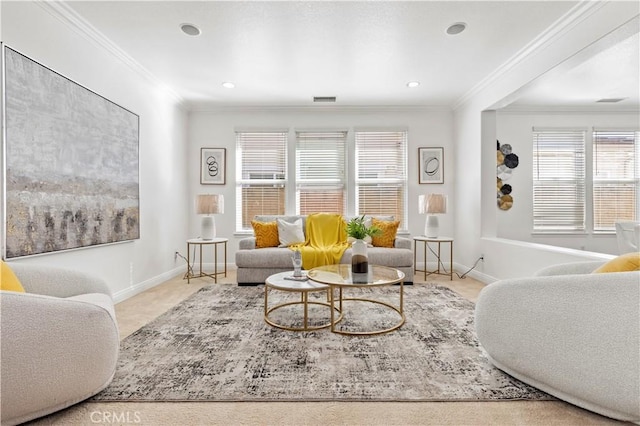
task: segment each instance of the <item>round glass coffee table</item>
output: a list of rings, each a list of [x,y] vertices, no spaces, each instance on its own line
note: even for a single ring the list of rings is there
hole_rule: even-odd
[[[404,289],[403,283],[405,276],[403,272],[393,268],[375,265],[368,265],[368,273],[364,274],[353,273],[349,264],[333,264],[314,268],[307,272],[310,280],[330,286],[329,295],[331,310],[331,332],[348,335],[374,335],[386,333],[400,328],[405,322],[405,317],[403,309]],[[337,328],[337,324],[341,321],[344,312],[342,308],[345,301],[353,301],[381,305],[397,313],[400,319],[397,323],[388,328],[363,331],[354,331]],[[385,301],[366,298],[347,298],[343,296],[343,289],[385,286],[389,286],[395,284],[399,284],[399,305],[395,306]],[[341,313],[340,318],[335,318],[334,309]],[[336,289],[338,293],[337,301],[335,294]],[[338,308],[334,306],[338,301]]]
[[[330,287],[324,284],[310,280],[302,281],[296,281],[284,278],[293,276],[293,271],[276,273],[268,277],[265,282],[264,319],[266,323],[274,327],[290,331],[311,331],[330,327],[334,319],[334,306],[329,302],[330,298]],[[303,309],[303,313],[302,326],[300,327],[278,323],[269,316],[273,312],[290,305],[301,305]],[[309,305],[316,305],[325,306],[331,309],[331,320],[319,325],[309,325]],[[300,300],[280,303],[269,308],[269,294],[270,290],[276,290],[286,292],[300,293]],[[309,301],[309,293],[321,291],[327,292],[327,302],[317,301]],[[338,309],[339,316],[337,322],[343,317],[341,313]]]

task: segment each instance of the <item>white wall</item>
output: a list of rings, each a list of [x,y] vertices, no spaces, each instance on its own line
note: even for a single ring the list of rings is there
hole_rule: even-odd
[[[637,112],[619,112],[615,113],[591,112],[555,112],[497,111],[497,136],[501,143],[507,143],[512,145],[514,153],[519,156],[519,166],[513,170],[512,176],[507,183],[513,186],[514,205],[509,211],[496,210],[497,220],[496,234],[500,238],[524,241],[616,255],[618,251],[615,233],[605,235],[588,233],[579,235],[552,236],[532,235],[533,212],[532,135],[532,127],[576,128],[580,129],[605,128],[618,128],[623,129],[638,128],[640,119]]]
[[[418,214],[418,195],[430,192],[441,192],[447,194],[452,202],[456,170],[452,146],[452,113],[448,110],[420,108],[318,108],[269,108],[219,109],[211,111],[191,112],[189,116],[189,173],[188,177],[190,192],[190,236],[195,237],[199,235],[200,219],[195,213],[193,200],[198,193],[222,193],[225,198],[225,213],[215,217],[219,236],[229,238],[229,261],[233,264],[239,240],[244,236],[235,235],[235,129],[241,129],[334,129],[348,129],[366,127],[385,128],[405,128],[409,131],[408,165],[409,188],[408,195],[408,227],[411,235],[423,234],[425,217]],[[199,168],[201,147],[227,148],[227,166],[226,185],[200,185]],[[418,147],[439,146],[444,147],[445,157],[445,184],[418,184]],[[452,214],[440,216],[441,235],[453,235],[454,223]],[[451,203],[450,208],[455,209],[455,205]]]
[[[526,276],[547,265],[565,262],[606,258],[606,256],[585,252],[497,238],[495,175],[496,160],[495,156],[497,133],[495,109],[504,106],[503,99],[511,97],[523,87],[556,66],[566,67],[574,60],[580,59],[588,50],[605,47],[609,39],[614,39],[615,30],[620,27],[629,28],[623,25],[638,14],[638,4],[630,2],[611,2],[603,4],[586,5],[587,9],[577,14],[569,24],[536,41],[531,47],[531,53],[508,64],[497,78],[485,82],[454,111],[455,163],[459,165],[455,190],[455,231],[456,245],[465,249],[456,251],[456,261],[471,266],[479,254],[484,254],[485,260],[478,269],[485,277],[500,278]]]
[[[613,2],[591,6],[560,31],[540,41],[540,49],[505,68],[499,78],[482,84],[454,113],[424,109],[269,109],[225,110],[191,113],[188,118],[173,98],[98,45],[39,5],[31,2],[1,2],[1,39],[9,46],[140,115],[140,159],[141,239],[133,242],[20,259],[19,262],[50,264],[80,269],[99,274],[121,298],[183,270],[183,263],[174,261],[173,253],[178,250],[184,254],[185,240],[198,234],[199,220],[194,211],[193,200],[196,193],[222,190],[226,200],[226,215],[217,218],[219,233],[229,235],[229,262],[233,261],[238,238],[234,236],[235,186],[235,128],[260,127],[314,128],[404,126],[409,129],[409,232],[414,235],[421,234],[425,218],[417,214],[417,196],[435,188],[449,195],[451,212],[441,218],[442,234],[455,234],[455,263],[471,266],[481,253],[486,261],[478,267],[487,277],[502,278],[527,275],[547,264],[598,257],[584,252],[561,251],[532,244],[525,244],[497,238],[495,195],[495,160],[496,120],[494,112],[482,115],[482,111],[498,108],[501,101],[543,73],[585,49],[639,13],[637,2]],[[442,145],[445,149],[445,185],[417,185],[417,147]],[[201,147],[227,147],[227,185],[220,187],[199,185],[199,151]]]
[[[187,235],[189,217],[186,160],[187,117],[175,98],[77,29],[72,27],[47,7],[33,2],[1,2],[1,38],[6,45],[139,115],[140,131],[140,218],[141,238],[135,241],[17,259],[13,261],[24,263],[52,265],[77,269],[96,274],[104,279],[115,294],[117,300],[121,300],[143,289],[156,284],[182,271],[182,263],[174,261],[174,251],[182,247]]]

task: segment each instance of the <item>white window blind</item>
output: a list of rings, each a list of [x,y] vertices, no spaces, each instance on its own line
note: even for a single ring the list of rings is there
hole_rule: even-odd
[[[239,231],[252,229],[251,222],[255,215],[278,214],[285,214],[285,199],[287,179],[286,173],[287,167],[287,132],[281,131],[279,132],[236,132],[236,139],[236,229]]]
[[[298,214],[307,215],[316,212],[327,212],[344,214],[346,210],[345,171],[345,162],[346,132],[340,131],[336,132],[296,132],[296,206]]]
[[[585,130],[540,130],[534,129],[533,134],[533,228],[534,232],[560,233],[565,232],[580,232],[585,231]]]
[[[393,215],[396,220],[400,220],[400,229],[406,229],[407,160],[407,131],[357,131],[355,135],[356,175],[356,215]]]
[[[640,173],[639,169],[638,148],[640,131],[612,131],[595,129],[593,133],[593,197],[594,231],[615,231],[615,222],[619,220],[637,220],[637,209]]]

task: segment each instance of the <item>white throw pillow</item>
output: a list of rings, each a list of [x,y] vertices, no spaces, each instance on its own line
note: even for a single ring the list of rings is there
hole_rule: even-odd
[[[291,223],[281,219],[277,219],[278,234],[280,243],[279,247],[287,247],[294,244],[301,243],[305,243],[305,236],[302,227],[302,219],[297,219],[295,222]]]

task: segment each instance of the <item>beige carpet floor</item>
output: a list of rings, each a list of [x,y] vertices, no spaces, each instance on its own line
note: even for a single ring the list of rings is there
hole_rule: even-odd
[[[98,424],[177,425],[526,425],[588,425],[623,424],[560,401],[494,401],[490,402],[261,402],[172,402],[118,403],[84,402],[44,418],[33,421],[29,425],[94,425]],[[212,281],[208,278],[194,279],[188,286],[180,274],[175,278],[118,304],[116,310],[122,339]],[[448,286],[470,300],[475,300],[483,284],[470,278],[449,280],[445,277],[429,278],[428,281]],[[219,282],[223,283],[236,283],[234,270]],[[415,286],[423,282],[422,275],[417,274]]]

